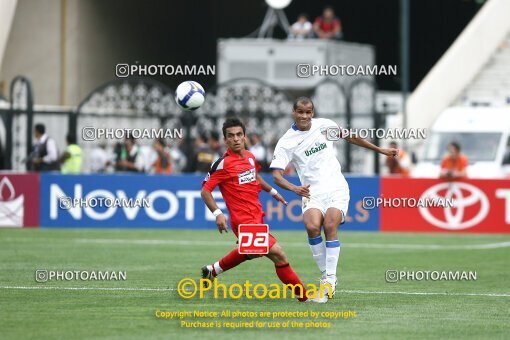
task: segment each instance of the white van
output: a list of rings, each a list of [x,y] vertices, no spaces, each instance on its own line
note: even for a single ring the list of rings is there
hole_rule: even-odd
[[[467,172],[469,178],[499,178],[510,177],[510,107],[450,107],[441,113],[427,133],[427,137],[417,164],[411,172],[412,177],[439,178],[441,161],[447,152],[447,145],[454,140],[460,144],[462,153],[468,157],[469,164]]]

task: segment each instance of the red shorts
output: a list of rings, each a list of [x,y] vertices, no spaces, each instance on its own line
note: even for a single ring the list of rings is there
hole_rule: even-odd
[[[258,221],[254,222],[252,221],[240,223],[236,223],[232,222],[231,224],[231,228],[237,238],[238,236],[238,228],[240,224],[265,224],[263,218],[262,218]],[[269,250],[277,241],[276,239],[270,232],[269,237]]]

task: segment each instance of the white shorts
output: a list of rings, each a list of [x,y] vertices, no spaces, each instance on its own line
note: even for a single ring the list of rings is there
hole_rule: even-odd
[[[340,210],[343,214],[343,219],[345,222],[345,217],[347,214],[350,196],[349,193],[349,189],[345,190],[339,190],[320,194],[313,196],[309,198],[303,197],[302,200],[302,209],[303,215],[306,210],[313,208],[319,209],[322,213],[324,217],[328,208],[335,208]]]

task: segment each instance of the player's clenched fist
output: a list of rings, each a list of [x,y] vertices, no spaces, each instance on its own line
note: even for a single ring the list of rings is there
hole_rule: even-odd
[[[224,214],[221,214],[216,217],[216,222],[219,232],[222,233],[223,231],[228,232],[227,220]]]

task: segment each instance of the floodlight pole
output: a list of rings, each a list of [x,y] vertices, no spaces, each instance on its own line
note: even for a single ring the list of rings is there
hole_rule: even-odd
[[[272,37],[274,27],[278,24],[288,35],[289,31],[289,23],[283,10],[284,9],[276,9],[269,7],[266,13],[261,26],[258,33],[257,37],[259,38]]]

